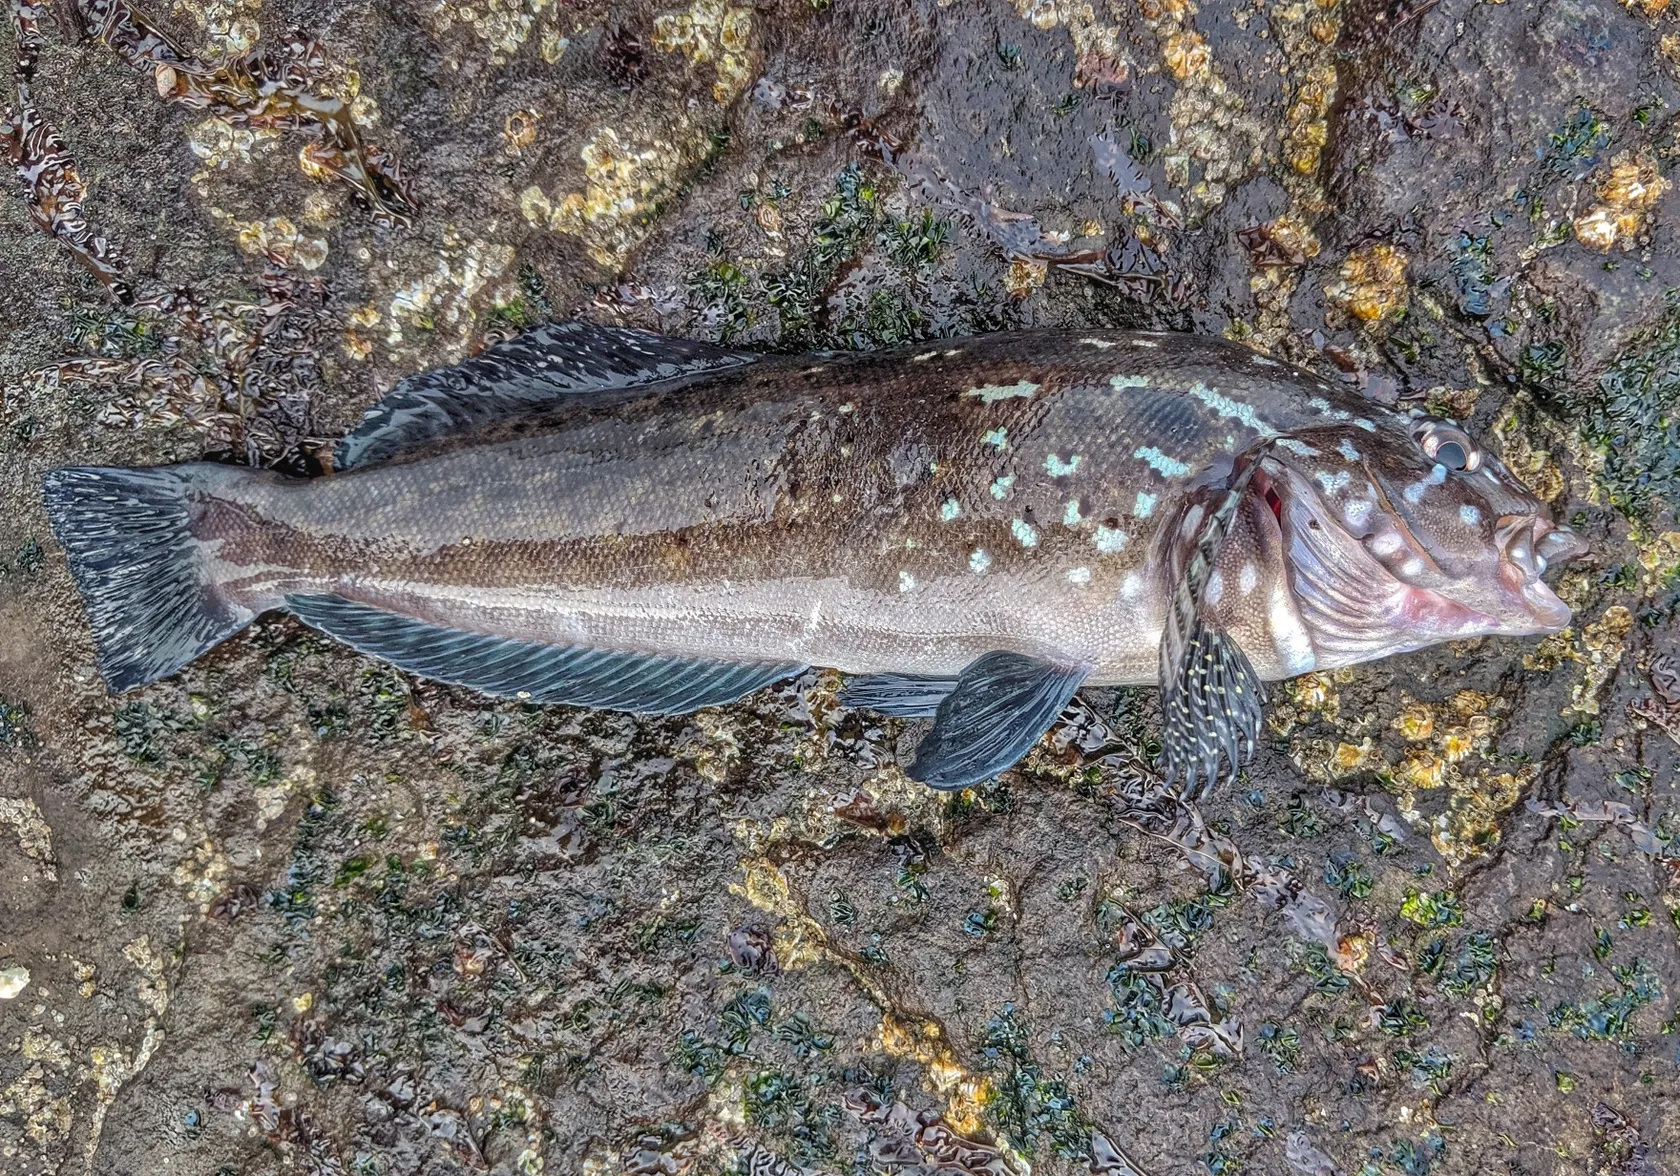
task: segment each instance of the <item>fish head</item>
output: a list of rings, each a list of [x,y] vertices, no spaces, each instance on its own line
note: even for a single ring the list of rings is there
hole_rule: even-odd
[[[1542,578],[1549,569],[1586,552],[1588,546],[1576,533],[1552,520],[1549,508],[1500,461],[1451,420],[1414,413],[1303,430],[1279,441],[1262,461],[1253,489],[1278,523],[1280,545],[1295,602],[1321,667],[1350,664],[1447,641],[1486,635],[1531,635],[1557,632],[1570,622],[1571,611]]]

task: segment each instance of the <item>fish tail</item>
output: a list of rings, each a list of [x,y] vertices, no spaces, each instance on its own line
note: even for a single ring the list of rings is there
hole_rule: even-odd
[[[90,621],[99,666],[112,694],[134,689],[168,675],[248,625],[255,613],[225,597],[218,587],[206,545],[193,533],[194,514],[213,486],[229,480],[229,467],[195,463],[142,469],[66,467],[50,471],[43,480],[44,503],[54,535],[66,551],[70,568]]]

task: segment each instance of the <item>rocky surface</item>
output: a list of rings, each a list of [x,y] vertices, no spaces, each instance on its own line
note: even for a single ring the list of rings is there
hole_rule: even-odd
[[[698,0],[691,8],[527,0],[341,5],[315,0],[192,0],[140,10],[113,0],[19,3],[5,140],[16,175],[0,215],[0,1166],[7,1173],[1205,1173],[1652,1173],[1677,1170],[1677,825],[1680,308],[1674,169],[1680,131],[1680,16],[1663,0],[1307,0],[1301,3]],[[1463,417],[1595,544],[1562,582],[1578,624],[1545,643],[1483,640],[1281,686],[1248,777],[1194,810],[1161,799],[1147,774],[1153,695],[1101,691],[996,786],[946,798],[909,784],[898,769],[919,728],[842,712],[819,674],[719,712],[668,721],[504,705],[408,679],[272,617],[175,678],[131,697],[107,698],[36,487],[59,463],[147,464],[212,454],[303,471],[394,380],[548,316],[580,316],[787,351],[1050,324],[1146,325],[1237,337],[1388,400],[1415,399]]]

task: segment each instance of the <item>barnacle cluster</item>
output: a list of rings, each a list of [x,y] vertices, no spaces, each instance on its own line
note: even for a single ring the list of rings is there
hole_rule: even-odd
[[[1574,233],[1584,246],[1606,253],[1619,243],[1624,250],[1633,248],[1640,243],[1652,213],[1671,184],[1659,171],[1655,162],[1644,155],[1621,153],[1613,160],[1609,171],[1596,181],[1597,201],[1587,212],[1574,220]]]
[[[756,59],[752,46],[754,21],[752,8],[728,4],[726,0],[697,0],[689,9],[663,14],[655,18],[651,43],[654,48],[667,53],[681,52],[692,64],[714,64],[716,79],[711,93],[719,106],[726,106],[742,93],[751,78]]]
[[[1327,298],[1361,323],[1373,323],[1399,315],[1407,306],[1406,273],[1409,259],[1403,250],[1387,243],[1378,243],[1350,253],[1339,268],[1337,279],[1325,288]]]
[[[1080,88],[1103,85],[1123,85],[1131,78],[1132,67],[1121,30],[1118,26],[1099,21],[1092,0],[1013,0],[1017,13],[1039,29],[1066,27],[1072,39],[1077,55],[1073,73],[1073,84]]]
[[[552,200],[539,185],[530,185],[519,194],[520,213],[528,224],[579,237],[584,241],[593,260],[605,269],[616,270],[630,250],[645,236],[649,207],[674,187],[686,156],[682,146],[669,140],[656,138],[634,143],[611,127],[603,127],[580,149],[586,188]],[[679,119],[679,129],[687,129],[688,121]]]
[[[1255,172],[1263,163],[1272,134],[1250,110],[1241,95],[1228,84],[1215,64],[1210,47],[1192,22],[1197,8],[1187,0],[1143,0],[1141,8],[1146,27],[1157,37],[1165,70],[1178,82],[1169,106],[1171,137],[1161,157],[1168,183],[1184,191],[1185,202],[1195,216],[1221,205],[1234,185]]]

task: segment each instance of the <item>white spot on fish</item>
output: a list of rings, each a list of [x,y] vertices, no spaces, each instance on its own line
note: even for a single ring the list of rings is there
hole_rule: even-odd
[[[1069,570],[1065,575],[1070,583],[1081,585],[1089,583],[1091,576],[1090,568],[1081,566]]]
[[[942,354],[947,357],[953,357],[961,354],[961,348],[950,348],[944,350]]]
[[[1059,477],[1071,475],[1075,472],[1084,459],[1083,455],[1075,454],[1065,461],[1057,454],[1053,453],[1045,458],[1045,470],[1053,477]]]
[[[1016,479],[1014,475],[1003,475],[994,480],[990,487],[990,492],[994,499],[1001,501],[1007,496]]]
[[[899,574],[899,589],[900,593],[908,593],[915,590],[917,583],[914,577],[909,571],[901,570]]]
[[[1128,341],[1133,347],[1153,349],[1157,348],[1161,345],[1156,341],[1148,339],[1134,338]]]
[[[1239,578],[1239,588],[1244,595],[1252,593],[1257,586],[1258,578],[1257,567],[1252,563],[1245,563],[1241,570]]]
[[[1112,341],[1091,337],[1081,338],[1080,343],[1104,350],[1111,349],[1118,345]]]
[[[1347,521],[1350,526],[1356,528],[1364,528],[1369,520],[1374,505],[1372,501],[1367,499],[1349,502],[1346,506],[1344,512]]]
[[[804,369],[804,374],[817,374],[826,370],[826,365],[817,365]]]
[[[1403,562],[1401,569],[1402,573],[1408,576],[1415,576],[1419,575],[1423,572],[1424,568],[1422,561],[1414,557]]]
[[[1380,556],[1386,556],[1391,555],[1400,550],[1404,545],[1402,538],[1395,532],[1390,531],[1379,535],[1371,541],[1371,551]]]
[[[939,350],[934,350],[923,353],[917,355],[912,358],[912,362],[924,362],[939,355]]]
[[[961,516],[962,512],[960,504],[955,497],[948,497],[942,502],[939,513],[941,521],[946,523],[953,522]]]
[[[1145,519],[1151,516],[1158,502],[1158,496],[1140,490],[1136,497],[1133,514],[1138,518]]]
[[[1333,408],[1329,401],[1321,397],[1315,397],[1308,400],[1308,406],[1323,415],[1328,416],[1332,419],[1340,421],[1348,421],[1352,419],[1352,412]]]
[[[1184,463],[1163,453],[1160,449],[1150,446],[1136,448],[1132,456],[1144,461],[1165,477],[1182,477],[1191,473],[1191,467]]]
[[[1279,367],[1283,366],[1279,362],[1259,353],[1255,353],[1250,356],[1251,362],[1258,366],[1271,367]]]
[[[1211,605],[1217,605],[1222,598],[1225,586],[1222,572],[1216,569],[1210,574],[1204,589],[1204,600]]]
[[[1121,586],[1121,594],[1123,598],[1129,600],[1136,599],[1142,591],[1142,579],[1135,573],[1127,573],[1123,578]]]
[[[1345,488],[1351,481],[1351,474],[1346,471],[1339,471],[1335,474],[1321,473],[1315,475],[1318,481],[1327,493],[1333,494]]]
[[[1474,505],[1467,504],[1460,507],[1459,514],[1462,522],[1469,527],[1477,527],[1481,520],[1481,511]]]
[[[971,388],[962,394],[966,397],[976,397],[984,404],[991,404],[1001,400],[1018,397],[1029,398],[1040,389],[1041,385],[1024,379],[1014,384],[1008,385],[990,384]]]
[[[1313,670],[1317,660],[1309,636],[1290,600],[1285,578],[1280,578],[1280,583],[1275,586],[1269,602],[1268,619],[1273,641],[1288,676],[1298,675]]]
[[[1352,423],[1368,432],[1374,433],[1378,431],[1375,424],[1366,418],[1355,418]]]
[[[1350,462],[1360,462],[1363,456],[1354,448],[1350,442],[1344,438],[1338,442],[1337,448],[1342,457]]]
[[[848,402],[840,405],[837,410],[840,414],[845,415],[855,412],[856,404]]]
[[[1406,500],[1414,505],[1420,503],[1432,486],[1426,481],[1409,484],[1403,491],[1403,495]]]
[[[837,492],[831,495],[831,503],[838,504],[843,501],[843,495]]]
[[[989,568],[992,561],[988,553],[982,549],[976,549],[969,558],[969,568],[975,574],[984,574]]]
[[[814,633],[819,627],[821,622],[822,604],[820,599],[813,602],[810,614],[805,627],[805,634]]]
[[[1038,542],[1038,534],[1035,528],[1020,518],[1014,518],[1011,523],[1011,531],[1015,539],[1025,548],[1034,548]]]
[[[1079,500],[1075,499],[1066,503],[1063,516],[1063,524],[1068,527],[1076,527],[1082,520],[1081,508]]]
[[[993,446],[1001,451],[1007,447],[1007,427],[1001,427],[987,431],[983,436],[982,440],[984,444]]]
[[[1118,553],[1126,547],[1129,537],[1123,530],[1105,525],[1098,526],[1094,534],[1094,543],[1099,553],[1105,555]]]
[[[1284,437],[1277,441],[1277,446],[1291,451],[1306,457],[1314,457],[1319,456],[1319,450],[1295,438]]]
[[[1148,388],[1151,381],[1146,377],[1134,375],[1118,374],[1111,377],[1110,382],[1112,388],[1116,391],[1121,391],[1131,388]]]
[[[1208,387],[1205,383],[1196,380],[1188,389],[1189,394],[1204,403],[1223,418],[1236,420],[1263,437],[1273,437],[1278,435],[1277,430],[1260,420],[1252,406],[1233,399]]]
[[[1432,467],[1430,474],[1426,476],[1425,481],[1431,485],[1441,485],[1446,481],[1448,473],[1447,467],[1442,464],[1438,463]]]

